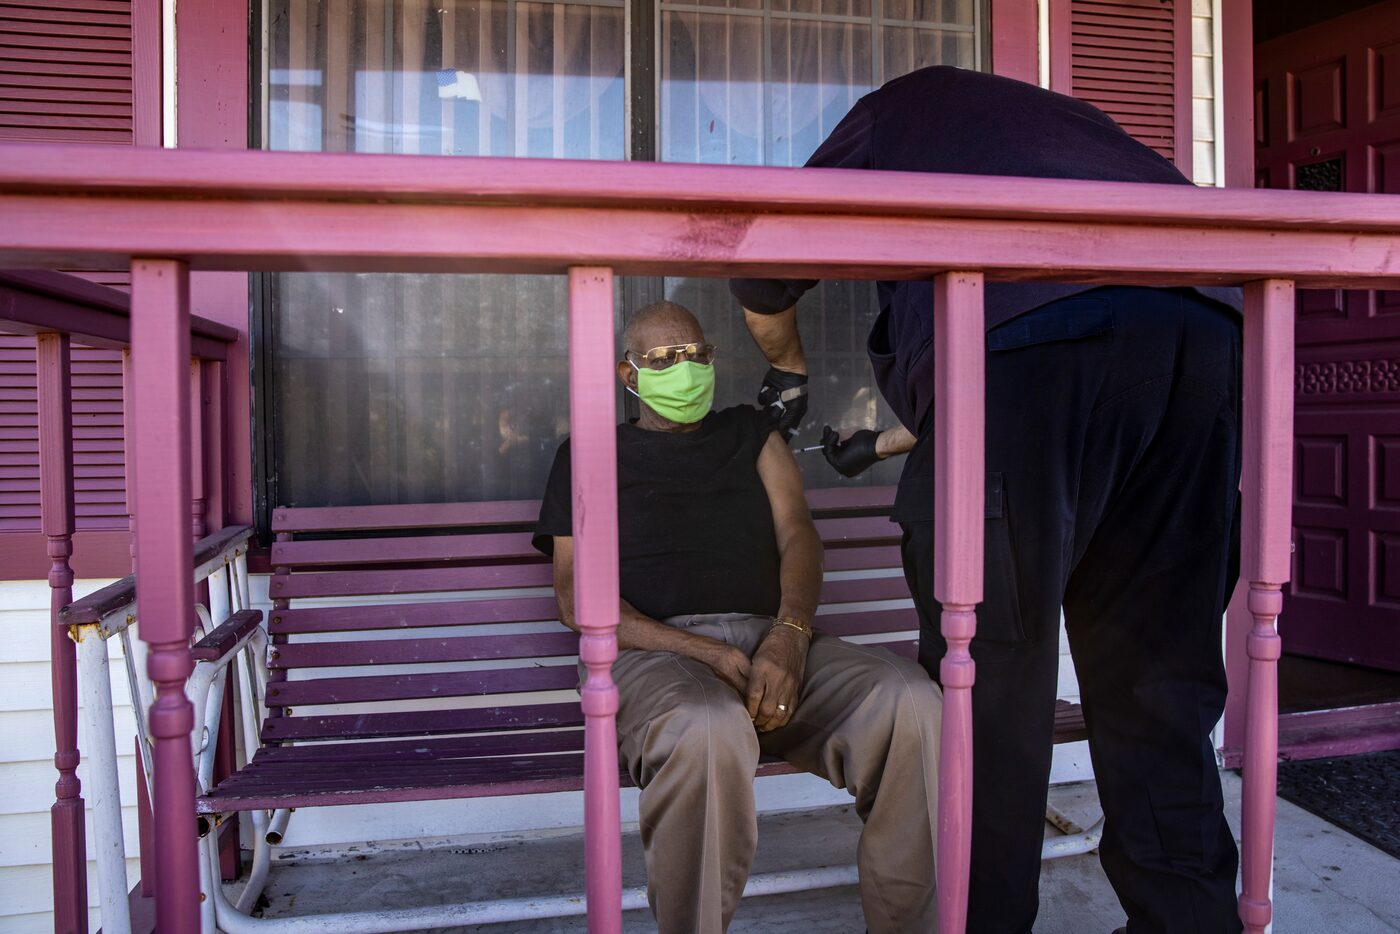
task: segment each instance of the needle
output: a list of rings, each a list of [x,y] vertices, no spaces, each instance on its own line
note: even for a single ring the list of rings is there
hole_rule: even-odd
[[[807,453],[822,450],[824,445],[819,444],[794,450],[794,453]]]

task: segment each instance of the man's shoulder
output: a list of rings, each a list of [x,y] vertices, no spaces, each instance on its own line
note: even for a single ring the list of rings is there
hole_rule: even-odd
[[[714,411],[710,417],[715,420],[715,427],[754,432],[765,437],[771,430],[776,430],[770,417],[765,411],[751,404],[741,404]]]
[[[556,448],[556,458],[569,456],[571,449],[571,444],[572,434],[566,434],[561,437]],[[615,431],[620,440],[628,424],[626,422],[621,422],[616,425]]]
[[[713,416],[717,418],[750,420],[763,414],[761,410],[751,404],[740,404],[714,410]]]

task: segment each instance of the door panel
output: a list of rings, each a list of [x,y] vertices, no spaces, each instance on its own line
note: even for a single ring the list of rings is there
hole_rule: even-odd
[[[1280,626],[1286,652],[1400,670],[1400,291],[1302,290],[1298,297],[1295,439],[1294,567]],[[1305,190],[1400,194],[1400,4],[1388,1],[1261,44],[1256,50],[1256,152],[1259,186]]]

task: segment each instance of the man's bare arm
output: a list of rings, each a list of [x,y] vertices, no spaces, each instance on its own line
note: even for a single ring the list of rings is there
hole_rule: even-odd
[[[781,370],[805,375],[807,371],[804,352],[796,321],[796,304],[777,314],[762,314],[744,309],[745,322],[755,342],[771,366]]]
[[[779,615],[794,617],[809,624],[819,603],[822,573],[823,549],[806,501],[801,474],[791,451],[777,433],[770,433],[758,460],[757,469],[769,498],[780,561],[782,600]]]
[[[742,651],[724,642],[666,625],[640,612],[627,601],[622,598],[617,634],[619,649],[672,652],[704,662],[742,694],[746,692],[749,670],[749,660]],[[569,536],[554,536],[553,581],[561,621],[572,630],[579,631],[574,612],[573,538]]]
[[[801,476],[791,452],[778,433],[770,433],[758,461],[758,471],[769,497],[780,560],[781,601],[779,615],[793,617],[808,624],[813,620],[820,597],[823,551],[804,496]],[[760,730],[772,730],[786,725],[794,713],[803,683],[809,636],[787,625],[774,625],[753,656],[747,695],[748,712]]]
[[[901,424],[881,432],[875,444],[877,453],[882,459],[892,456],[909,452],[916,445],[917,437]]]

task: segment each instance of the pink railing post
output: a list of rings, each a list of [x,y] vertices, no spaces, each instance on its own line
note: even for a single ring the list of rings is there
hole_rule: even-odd
[[[569,271],[569,329],[575,617],[581,632],[579,654],[588,674],[581,691],[585,728],[585,870],[589,932],[593,934],[615,934],[621,930],[621,853],[619,779],[615,719],[618,703],[617,689],[611,678],[611,666],[617,655],[616,630],[619,612],[616,452],[616,401],[613,273],[606,267],[574,267]]]
[[[972,805],[972,689],[976,670],[968,648],[976,628],[975,606],[982,600],[983,575],[984,469],[984,350],[983,275],[979,272],[950,272],[936,276],[934,292],[935,404],[935,563],[934,596],[942,603],[941,630],[948,646],[940,667],[943,707],[940,742],[937,863],[936,870],[940,934],[961,934],[966,928],[970,864]]]
[[[1262,934],[1271,921],[1272,908],[1270,892],[1276,800],[1278,738],[1277,661],[1282,651],[1276,623],[1282,607],[1282,585],[1290,578],[1293,442],[1295,289],[1289,280],[1264,280],[1249,283],[1245,289],[1244,334],[1243,477],[1242,573],[1248,583],[1248,609],[1254,621],[1246,641],[1249,663],[1241,824],[1242,834],[1242,885],[1238,912],[1247,932]]]
[[[194,711],[183,690],[192,666],[189,650],[194,605],[190,512],[190,342],[188,265],[174,260],[136,259],[131,263],[132,299],[131,329],[134,364],[133,401],[136,475],[134,512],[141,517],[135,531],[140,637],[149,644],[148,672],[156,690],[149,717],[154,766],[154,834],[157,929],[164,934],[192,934],[199,929],[199,877],[194,815],[194,777],[190,750]]]
[[[51,810],[51,822],[55,932],[85,934],[88,928],[84,803],[76,770],[79,764],[76,648],[65,627],[59,625],[59,612],[73,600],[73,573],[69,564],[75,520],[74,501],[72,426],[71,343],[68,334],[46,333],[36,336],[37,403],[41,502],[41,525],[51,563],[48,579],[51,590],[51,681],[55,736],[56,800]]]

